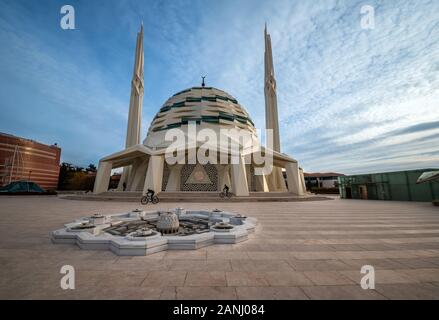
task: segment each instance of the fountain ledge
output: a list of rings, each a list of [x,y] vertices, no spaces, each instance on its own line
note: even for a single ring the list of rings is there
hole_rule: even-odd
[[[127,230],[132,225],[136,226],[144,223],[148,226],[154,225],[163,213],[158,211],[145,211],[135,210],[131,212],[111,215],[95,215],[91,217],[83,217],[71,223],[65,224],[63,228],[53,231],[51,237],[53,243],[66,244],[77,244],[81,249],[90,250],[110,250],[117,255],[126,256],[138,256],[147,255],[166,250],[193,250],[215,244],[234,244],[247,240],[249,234],[255,231],[257,219],[238,215],[230,212],[215,211],[187,211],[180,208],[166,213],[176,215],[181,224],[200,223],[200,229],[192,234],[186,234],[186,230],[180,226],[180,232],[176,234],[169,234],[158,232],[154,229],[142,228],[128,234],[112,235],[118,227],[126,226]],[[151,233],[143,237],[140,232]]]

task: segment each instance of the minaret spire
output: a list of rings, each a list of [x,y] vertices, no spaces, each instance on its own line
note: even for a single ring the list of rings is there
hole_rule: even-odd
[[[126,142],[126,148],[136,145],[140,143],[141,133],[142,106],[144,91],[144,60],[143,37],[143,21],[140,30],[137,34],[137,38],[135,54],[133,75],[131,83],[131,91],[127,129]],[[129,189],[132,181],[130,181],[130,173],[132,170],[132,166],[123,167],[123,172],[118,186],[118,190],[122,190]]]
[[[274,69],[272,51],[271,38],[267,30],[267,26],[265,25],[264,35],[265,41],[265,55],[264,59],[265,71],[265,81],[264,85],[266,120],[266,130],[272,130],[273,136],[273,142],[272,149],[277,152],[280,152],[280,144],[277,101],[276,88],[276,82],[274,74]],[[286,187],[281,168],[277,167],[273,167],[271,174],[267,177],[267,181],[270,191],[286,191]]]
[[[143,21],[140,30],[137,35],[137,39],[135,55],[135,59],[132,82],[131,83],[131,91],[128,120],[126,142],[126,148],[140,143],[141,129],[141,124],[142,108],[144,89],[144,62],[143,39]]]
[[[272,53],[271,38],[267,31],[267,25],[265,24],[264,36],[265,38],[265,55],[264,59],[265,73],[265,81],[264,85],[266,118],[266,129],[273,129],[273,150],[279,152],[280,152],[280,142],[279,133],[278,114],[277,101],[276,86],[276,82],[274,74],[274,69]]]

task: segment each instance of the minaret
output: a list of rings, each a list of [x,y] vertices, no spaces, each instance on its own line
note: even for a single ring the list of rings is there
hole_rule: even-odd
[[[273,150],[279,152],[280,152],[280,141],[279,134],[278,113],[277,103],[276,86],[276,81],[274,75],[273,57],[272,54],[271,38],[267,31],[267,26],[265,25],[264,35],[265,37],[265,55],[264,59],[265,69],[265,84],[264,88],[265,98],[266,124],[266,129],[273,129]]]
[[[144,90],[144,63],[143,40],[143,22],[141,28],[137,35],[137,40],[133,76],[131,84],[131,91],[129,111],[126,141],[126,148],[140,143],[141,127],[142,106]]]
[[[133,76],[131,84],[131,91],[126,140],[126,148],[136,145],[140,143],[141,131],[142,106],[144,90],[144,61],[143,38],[143,22],[141,28],[137,35],[137,38]],[[123,172],[118,185],[118,190],[124,190],[124,185],[128,191],[131,183],[130,178],[131,166],[123,167]]]
[[[267,26],[265,25],[264,35],[265,39],[265,54],[264,58],[265,72],[265,81],[264,85],[266,120],[266,130],[271,129],[273,133],[273,142],[272,149],[277,152],[280,152],[280,140],[279,133],[278,114],[276,88],[276,81],[274,75],[274,69],[272,52],[271,39],[270,35],[267,32]],[[286,191],[286,187],[281,168],[277,167],[273,167],[271,174],[267,176],[267,183],[270,191]]]

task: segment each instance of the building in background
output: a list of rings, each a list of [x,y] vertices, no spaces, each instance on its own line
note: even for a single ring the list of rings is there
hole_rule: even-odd
[[[313,188],[323,188],[327,189],[332,188],[339,188],[338,177],[343,176],[345,175],[343,174],[332,172],[328,172],[326,173],[304,173],[305,185],[306,183],[307,190],[311,190]]]
[[[57,188],[60,166],[59,168],[61,149],[56,145],[47,145],[31,140],[3,133],[0,133],[0,185],[3,186],[15,181],[25,180],[34,182],[46,190],[53,190]]]
[[[419,169],[419,170],[379,173],[345,176],[339,177],[339,186],[341,198],[350,199],[392,200],[407,201],[432,201],[439,198],[439,183],[432,181],[421,184],[416,184],[419,177],[425,172],[439,170],[437,169]]]

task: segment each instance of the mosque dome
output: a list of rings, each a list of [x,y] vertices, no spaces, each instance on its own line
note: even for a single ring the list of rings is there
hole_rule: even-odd
[[[164,139],[167,130],[175,128],[181,128],[184,132],[189,122],[195,122],[199,128],[207,127],[215,129],[223,128],[227,129],[232,128],[241,129],[249,131],[252,135],[256,135],[256,130],[253,122],[248,113],[238,102],[233,96],[222,90],[211,87],[193,87],[177,93],[170,97],[162,106],[151,122],[144,144],[150,147],[156,147],[165,146]]]

